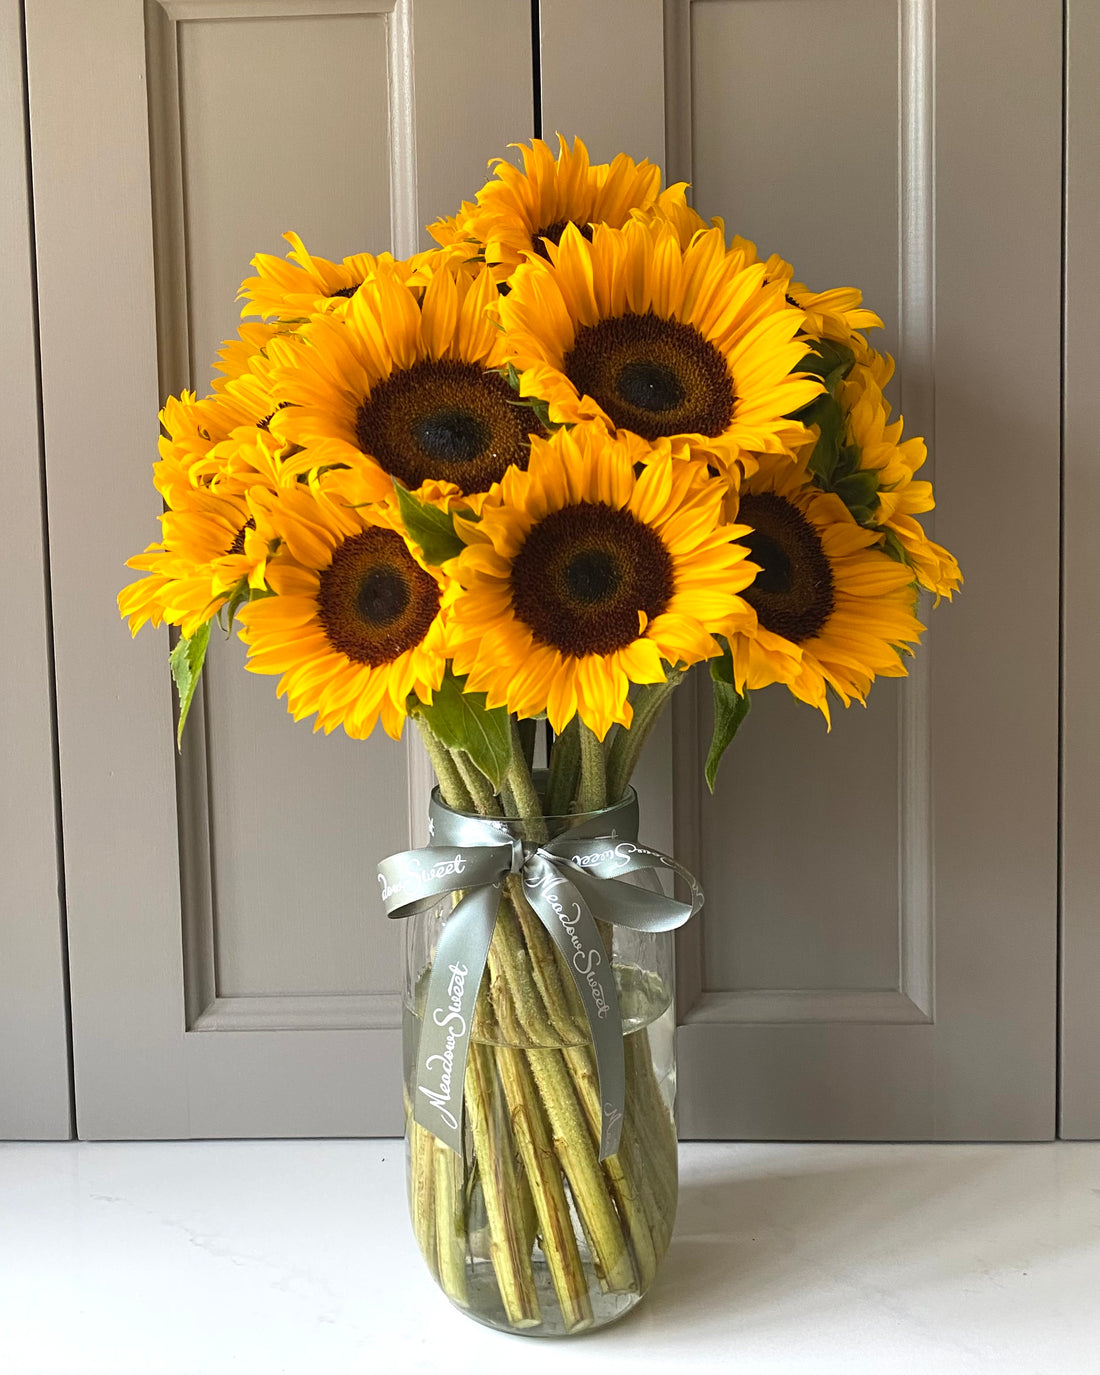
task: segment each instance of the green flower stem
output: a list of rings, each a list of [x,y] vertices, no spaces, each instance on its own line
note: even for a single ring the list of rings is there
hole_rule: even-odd
[[[561,1044],[548,1015],[535,974],[535,964],[544,975],[548,963],[526,944],[519,912],[529,910],[520,893],[518,902],[502,902],[489,954],[490,983],[497,1020],[505,1039],[514,1046],[529,1046],[528,1059],[547,1119],[554,1149],[565,1172],[592,1248],[596,1265],[610,1288],[620,1291],[634,1290],[636,1281],[630,1250],[577,1095],[578,1091],[559,1049],[535,1049]],[[495,799],[475,796],[475,806],[488,816],[495,807]],[[597,782],[603,782],[603,760],[600,742],[591,736],[599,762]],[[469,785],[470,780],[460,757],[457,762]],[[509,1100],[510,1111],[514,1114],[521,1103]],[[518,1195],[510,1201],[517,1210],[521,1203]],[[522,792],[525,786],[521,778],[514,779]]]
[[[523,1163],[522,1151],[517,1156],[516,1182],[521,1196],[521,1231],[526,1252],[529,1256],[539,1242],[539,1218],[532,1190],[530,1177]],[[516,1139],[517,1149],[519,1144],[516,1125],[513,1121],[513,1135]],[[498,1047],[497,1052],[497,1063],[498,1073],[502,1073],[500,1066]],[[520,1056],[523,1052],[514,1052]]]
[[[531,971],[550,1020],[564,1050],[564,1062],[594,1142],[598,1142],[600,1133],[600,1100],[594,1062],[586,1042],[587,1030],[584,1015],[571,980],[561,978],[558,957],[542,926],[525,899],[519,879],[511,875],[507,885],[531,960]],[[602,1169],[630,1243],[630,1249],[641,1288],[647,1288],[658,1265],[655,1238],[665,1223],[648,1182],[643,1152],[635,1132],[627,1132],[619,1155],[603,1162]],[[525,817],[537,815],[538,798],[531,777],[515,749],[506,791],[514,814]],[[600,1258],[604,1287],[626,1282],[624,1269],[613,1264],[608,1275],[601,1264],[606,1258],[606,1239],[599,1230],[606,1217],[597,1203],[594,1222],[590,1209],[582,1209],[581,1218],[593,1250]],[[585,1190],[592,1183],[586,1172],[590,1162],[582,1160],[573,1165],[583,1173],[574,1186]],[[612,947],[612,929],[604,922],[597,923],[609,952]],[[541,839],[541,834],[531,833],[530,839]]]
[[[512,814],[526,821],[525,838],[535,842],[540,842],[548,838],[543,820],[542,802],[534,783],[533,776],[523,751],[516,719],[512,716],[511,721],[513,752],[505,783],[515,808]]]
[[[561,972],[561,961],[552,940],[523,894],[521,877],[511,874],[507,881],[508,894],[519,921],[523,940],[529,953],[531,973],[546,1009],[552,1029],[553,1044],[582,1044],[589,1035],[586,1017],[572,980],[568,975],[563,980]]]
[[[433,1139],[434,1161],[434,1195],[435,1227],[439,1266],[439,1282],[452,1301],[464,1308],[469,1306],[466,1269],[467,1249],[464,1199],[462,1185],[463,1160],[440,1141]]]
[[[575,717],[555,739],[550,755],[545,814],[549,816],[558,816],[567,814],[576,791],[580,768],[580,753],[579,740],[580,720]]]
[[[633,1090],[628,1095],[624,1129],[638,1145],[640,1155],[649,1164],[649,1176],[664,1218],[674,1217],[678,1189],[676,1128],[654,1073],[648,1028],[624,1038],[627,1080]]]
[[[618,731],[612,745],[607,762],[607,795],[613,802],[620,800],[628,785],[645,743],[671,694],[685,676],[685,671],[669,667],[666,682],[643,686],[634,705],[634,712],[630,729]]]
[[[533,972],[534,959],[523,938],[523,934],[511,901],[502,899],[489,953],[490,985],[498,1022],[508,1043],[523,1046],[553,1045],[558,1038],[547,1016]]]
[[[579,813],[595,812],[607,806],[607,766],[604,745],[584,722],[579,721],[580,780],[574,809]],[[610,958],[613,954],[613,930],[610,924],[602,921],[597,916],[595,924]]]
[[[484,816],[499,816],[503,814],[490,782],[463,751],[455,750],[451,756],[472,800],[472,810]]]
[[[496,1049],[496,1061],[511,1109],[514,1131],[538,1216],[538,1230],[567,1331],[577,1331],[592,1325],[593,1315],[588,1295],[588,1287],[571,1221],[570,1212],[547,1123],[523,1052],[507,1047]]]
[[[538,729],[538,721],[534,719],[526,719],[519,721],[513,716],[511,718],[513,730],[513,747],[519,749],[528,769],[533,768],[534,754]]]
[[[494,1103],[495,1075],[490,1047],[474,1044],[470,1049],[466,1080],[468,1099],[467,1112],[481,1175],[483,1195],[490,1228],[490,1252],[508,1323],[519,1328],[539,1325],[541,1318],[530,1256],[521,1230],[523,1219],[522,1197],[517,1184],[512,1142],[502,1139],[508,1116]]]
[[[603,1161],[603,1168],[613,1193],[619,1213],[626,1225],[640,1286],[645,1291],[655,1275],[658,1263],[652,1228],[643,1199],[642,1190],[645,1183],[645,1172],[636,1168],[637,1162],[628,1154],[633,1143],[633,1133],[626,1130],[625,1122],[619,1152]],[[568,1048],[564,1053],[575,1083],[580,1091],[580,1098],[592,1137],[598,1141],[601,1127],[600,1100],[597,1074],[592,1056],[586,1046]]]
[[[561,1172],[565,1174],[602,1286],[622,1293],[647,1284],[663,1245],[661,1207],[647,1177],[648,1163],[639,1120],[616,1158],[601,1164],[597,1153],[600,1103],[583,1010],[546,930],[526,901],[518,876],[509,876],[489,954],[488,992],[468,1064],[466,1094],[489,1226],[491,1254],[506,1313],[514,1327],[541,1321],[531,1268],[532,1208],[537,1211],[540,1242],[568,1330],[590,1325],[590,1305]],[[419,1240],[444,1289],[459,1304],[466,1300],[466,1223],[459,1179],[446,1168],[458,1165],[426,1146],[415,1123],[412,1130],[414,1219]],[[421,724],[445,802],[460,809],[499,817],[502,806],[488,781],[462,752],[447,749]],[[580,780],[577,808],[598,809],[606,795],[604,748],[578,721],[572,729],[572,754]],[[544,836],[543,813],[524,751],[519,747],[501,789],[505,809],[528,820],[531,840]],[[569,729],[555,744],[559,779],[569,774]]]
[[[406,1094],[406,1112],[410,1127],[410,1141],[411,1163],[409,1183],[410,1195],[410,1209],[414,1233],[425,1260],[433,1276],[438,1279],[439,1274],[434,1203],[434,1137],[411,1117],[411,1105]]]
[[[443,800],[455,810],[468,811],[472,809],[473,800],[451,753],[435,735],[423,717],[417,715],[416,719],[420,734],[436,774]]]
[[[637,1283],[629,1246],[598,1158],[596,1146],[577,1098],[574,1084],[561,1051],[553,1048],[528,1051],[528,1059],[550,1122],[555,1151],[568,1179],[598,1267],[612,1292],[630,1292],[636,1290]]]
[[[507,1316],[514,1327],[531,1327],[541,1321],[531,1261],[531,1233],[524,1191],[517,1182],[511,1143],[503,1141],[504,1121],[493,1122],[485,1073],[479,1073],[478,1046],[473,1046],[466,1081],[468,1116],[482,1173],[483,1191],[490,1220],[493,1265]],[[461,1164],[425,1130],[411,1120],[412,1164],[410,1184],[414,1230],[430,1268],[450,1298],[464,1307],[469,1305],[466,1277],[466,1207],[457,1175]],[[439,741],[422,718],[417,721],[446,803],[459,810],[474,811],[476,801],[467,777],[484,805],[488,786],[476,770],[460,768],[460,759]],[[475,1035],[497,1034],[491,1000],[479,997],[475,1010]]]
[[[606,769],[602,743],[587,725],[580,721],[579,730],[580,764],[580,783],[576,800],[576,810],[581,813],[598,811],[606,807],[608,794]]]
[[[530,954],[532,974],[558,1039],[566,1043],[585,1037],[587,1031],[583,1010],[568,978],[562,980],[559,959],[551,939],[524,896],[522,882],[518,875],[509,875],[507,887],[513,908],[519,920],[524,942]],[[524,820],[524,838],[539,844],[548,838],[548,830],[543,819],[540,799],[531,773],[518,749],[518,738],[514,734],[512,762],[505,780],[504,797],[510,814]]]
[[[633,1182],[640,1200],[642,1223],[653,1251],[653,1261],[655,1268],[667,1248],[675,1211],[675,1198],[669,1211],[659,1202],[651,1178],[652,1167],[646,1156],[636,1129],[633,1125],[628,1127],[624,1116],[623,1141],[618,1158],[621,1162],[626,1179]],[[641,1240],[642,1254],[635,1245],[635,1260],[641,1278],[644,1274],[646,1243]]]

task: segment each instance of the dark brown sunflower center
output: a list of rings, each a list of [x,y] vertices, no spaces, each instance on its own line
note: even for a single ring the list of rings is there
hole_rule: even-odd
[[[393,568],[373,568],[360,582],[357,597],[357,609],[365,622],[375,626],[389,626],[409,607],[410,591],[407,583]]]
[[[483,452],[491,437],[482,418],[468,412],[441,410],[423,417],[412,424],[412,433],[424,452],[433,459],[448,463],[471,463]]]
[[[555,648],[565,656],[607,655],[632,643],[639,635],[639,611],[651,620],[665,611],[675,589],[672,558],[659,535],[628,512],[600,503],[571,505],[548,515],[531,529],[513,562],[511,577],[512,610],[540,642]]]
[[[651,361],[634,361],[626,363],[620,370],[616,382],[616,388],[620,397],[629,405],[656,414],[672,410],[681,405],[685,397],[684,388],[674,370],[660,363]]]
[[[510,465],[525,467],[529,456],[529,435],[543,432],[532,411],[515,404],[515,395],[503,378],[474,364],[453,360],[424,360],[378,384],[358,410],[356,432],[360,447],[407,487],[414,490],[429,478],[452,482],[466,494],[485,492],[502,477]]]
[[[538,229],[532,236],[532,244],[536,252],[544,258],[549,259],[549,255],[543,240],[546,239],[556,245],[560,244],[561,238],[566,228],[572,223],[579,231],[585,240],[592,242],[592,229],[590,224],[577,224],[573,220],[563,219],[543,228]]]
[[[762,568],[752,583],[742,594],[757,613],[760,623],[768,630],[798,644],[820,633],[835,607],[834,584],[829,562],[815,528],[795,505],[775,493],[748,494],[741,498],[738,519],[753,527],[752,533],[740,540],[749,548],[751,560]]]
[[[276,406],[275,410],[259,420],[257,423],[256,428],[261,430],[268,431],[270,426],[270,422],[278,411],[287,407],[291,403],[283,401]]]
[[[318,595],[319,619],[331,646],[354,661],[376,667],[390,662],[422,642],[439,610],[440,598],[438,583],[415,562],[400,535],[390,530],[371,528],[347,539],[338,547],[328,568],[321,573]]]
[[[732,379],[723,355],[692,326],[648,312],[606,319],[578,329],[572,349],[566,354],[562,368],[577,390],[594,398],[617,427],[629,429],[649,440],[676,434],[698,433],[713,437],[723,433],[732,418],[735,398]]]
[[[330,294],[329,299],[342,298],[352,298],[356,293],[360,284],[339,288]]]
[[[227,551],[227,555],[238,555],[244,553],[246,535],[247,531],[256,529],[255,519],[251,516],[239,529],[231,545]]]

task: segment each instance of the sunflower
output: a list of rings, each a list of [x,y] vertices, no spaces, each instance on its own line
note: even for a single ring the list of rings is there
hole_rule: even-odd
[[[532,255],[547,256],[546,243],[558,244],[567,225],[572,224],[587,238],[594,223],[621,227],[633,211],[648,209],[656,205],[675,206],[685,204],[683,182],[660,192],[661,169],[645,160],[639,163],[620,153],[611,163],[592,166],[584,143],[576,138],[571,150],[560,133],[558,157],[542,139],[533,139],[530,145],[517,145],[523,161],[522,171],[504,159],[495,159],[495,176],[478,192],[476,204],[464,203],[458,215],[429,226],[429,231],[441,244],[456,245],[472,241],[484,246],[484,256],[499,281],[507,281],[516,267]]]
[[[785,298],[788,304],[803,311],[806,317],[802,332],[811,338],[826,339],[843,344],[853,350],[859,358],[869,354],[869,348],[860,331],[871,328],[882,328],[883,322],[876,313],[862,306],[862,294],[858,288],[844,287],[816,293],[803,283],[794,281],[794,267],[775,253],[761,259],[754,243],[736,235],[731,242],[731,252],[741,253],[747,263],[764,263],[766,281],[784,283]]]
[[[629,218],[647,222],[664,221],[673,228],[681,248],[686,250],[696,234],[718,228],[724,233],[724,222],[716,216],[708,222],[683,199],[672,200],[661,197],[654,205],[632,210]]]
[[[455,242],[444,255],[438,249],[420,253],[406,260],[398,260],[388,253],[377,255],[361,253],[344,258],[340,264],[310,254],[297,233],[287,232],[283,236],[292,246],[288,261],[271,255],[259,254],[251,261],[258,274],[243,281],[237,297],[246,301],[241,313],[243,317],[256,315],[268,321],[299,322],[315,314],[342,313],[362,283],[381,275],[393,275],[410,284],[423,286],[441,260],[467,260],[475,250]]]
[[[285,327],[243,323],[236,339],[226,341],[219,352],[218,375],[213,381],[214,393],[198,401],[192,392],[168,400],[159,417],[166,433],[160,440],[160,461],[154,467],[154,482],[169,507],[174,506],[180,489],[228,484],[232,491],[240,491],[258,481],[272,486],[294,479],[302,468],[289,462],[297,454],[294,446],[270,427],[273,419],[286,404],[276,396],[268,350],[272,340],[278,337],[286,348],[301,346],[300,336]]]
[[[835,288],[819,293],[812,292],[805,284],[793,281],[793,268],[786,278],[785,294],[788,302],[803,310],[806,315],[805,333],[813,338],[829,340],[843,344],[852,350],[858,358],[866,357],[870,349],[861,331],[870,328],[882,328],[883,322],[876,313],[862,306],[862,294],[859,289],[851,287]],[[785,269],[791,266],[778,260]]]
[[[483,266],[474,277],[451,269],[435,273],[422,294],[393,277],[376,278],[358,291],[342,320],[319,316],[302,330],[303,345],[274,340],[269,350],[281,365],[277,370],[278,395],[285,406],[271,424],[278,435],[303,447],[301,462],[313,467],[343,465],[364,470],[371,499],[380,500],[391,494],[394,477],[429,501],[465,498],[473,506],[510,467],[526,463],[530,435],[542,429],[532,409],[517,403],[515,394],[498,371],[504,360],[503,337],[492,313],[498,295],[491,273]]]
[[[775,253],[761,259],[755,243],[735,234],[730,242],[729,255],[738,257],[744,265],[764,264],[766,283],[783,281],[787,304],[806,313],[803,333],[808,337],[833,340],[852,348],[858,357],[866,357],[870,350],[860,331],[871,328],[882,328],[883,322],[876,313],[862,306],[862,294],[857,288],[837,288],[819,293],[812,292],[805,284],[793,281],[794,267]],[[696,234],[716,228],[725,233],[724,221],[718,216],[708,222],[684,202],[678,205],[659,204],[649,209],[633,212],[632,217],[650,221],[663,219],[673,227],[682,248],[687,249]]]
[[[726,515],[752,527],[745,541],[759,573],[743,595],[750,614],[734,618],[729,631],[735,682],[739,691],[783,682],[796,697],[816,707],[829,719],[826,686],[833,688],[847,707],[853,699],[863,701],[875,676],[905,676],[906,668],[900,654],[916,643],[923,628],[914,617],[915,591],[912,572],[880,549],[881,535],[858,525],[837,495],[818,491],[809,481],[805,467],[767,457],[738,493],[729,494]]]
[[[252,368],[257,360],[265,357],[267,346],[276,334],[282,332],[292,332],[290,326],[249,321],[241,323],[235,338],[224,341],[218,352],[215,369],[221,376],[215,377],[212,384],[215,391],[223,390],[228,381],[236,380]]]
[[[227,415],[214,396],[200,399],[194,392],[184,391],[177,397],[171,395],[158,415],[163,432],[158,440],[159,459],[153,466],[154,485],[169,506],[175,501],[177,492],[185,492],[205,482],[199,473],[210,462],[210,451],[215,444],[229,436],[230,428]]]
[[[189,637],[222,609],[238,586],[262,588],[273,534],[263,521],[262,509],[255,506],[245,490],[217,490],[205,485],[179,488],[174,494],[174,506],[161,515],[162,539],[128,561],[127,566],[147,574],[123,589],[118,596],[119,609],[134,635],[146,623],[176,625]]]
[[[483,261],[483,246],[467,229],[471,216],[477,213],[478,208],[475,202],[462,201],[457,215],[451,216],[444,216],[427,226],[427,231],[441,248],[448,250],[461,248]]]
[[[858,472],[872,475],[876,492],[873,525],[885,532],[912,569],[920,585],[937,596],[951,598],[961,585],[961,573],[955,556],[929,538],[915,517],[934,508],[932,483],[913,478],[928,457],[925,441],[918,437],[903,439],[903,419],[890,423],[891,408],[882,391],[893,373],[893,359],[869,350],[867,363],[857,362],[837,390],[837,400],[844,415],[845,437],[858,453]]]
[[[795,372],[807,349],[796,337],[806,317],[785,302],[783,283],[766,284],[763,264],[745,265],[740,255],[728,253],[720,228],[700,232],[682,249],[674,225],[654,217],[633,219],[621,230],[596,226],[590,243],[571,225],[547,260],[534,258],[518,268],[500,305],[512,363],[521,375],[521,394],[547,402],[551,419],[565,424],[597,419],[614,428],[633,431],[649,441],[669,438],[675,456],[699,455],[737,480],[737,467],[752,468],[752,452],[791,454],[808,432],[789,416],[822,392],[821,381]]]
[[[327,473],[312,484],[283,489],[269,497],[265,515],[283,543],[267,567],[267,583],[275,595],[256,600],[240,609],[241,637],[249,646],[248,667],[255,672],[281,675],[278,690],[296,721],[316,712],[315,729],[329,733],[339,724],[354,739],[368,736],[379,718],[390,737],[399,738],[410,694],[426,704],[440,684],[445,667],[444,616],[452,595],[442,571],[422,563],[407,541],[393,506],[369,504],[361,474],[340,470]]]
[[[486,691],[488,708],[504,705],[524,718],[545,712],[556,731],[577,714],[602,739],[615,721],[628,727],[633,715],[627,699],[629,684],[665,682],[665,663],[687,666],[719,652],[713,634],[731,616],[748,610],[737,594],[750,583],[754,572],[736,538],[745,528],[722,523],[721,507],[727,486],[700,465],[673,460],[667,440],[651,447],[634,435],[609,436],[600,426],[586,426],[533,441],[529,470],[511,469],[483,507],[480,521],[457,520],[467,546],[448,569],[464,590],[456,597],[451,624],[455,672],[468,674],[467,691]]]
[[[222,357],[228,375],[217,382],[218,392],[201,400],[188,392],[168,399],[160,417],[165,432],[159,442],[160,459],[154,466],[154,482],[168,509],[160,516],[161,539],[127,562],[148,575],[123,589],[118,602],[134,633],[145,623],[179,625],[187,636],[220,611],[238,587],[262,588],[273,535],[257,531],[257,513],[249,499],[251,489],[271,489],[296,481],[297,471],[287,460],[292,453],[285,441],[269,432],[269,421],[276,408],[265,350],[273,332],[264,326],[243,326],[239,338],[226,344]]]
[[[280,399],[276,396],[271,349],[272,342],[277,339],[288,349],[302,346],[298,332],[287,328],[245,323],[240,327],[238,341],[226,341],[219,355],[221,376],[214,379],[215,398],[220,403],[230,434],[242,428],[268,430],[273,416],[281,407]]]

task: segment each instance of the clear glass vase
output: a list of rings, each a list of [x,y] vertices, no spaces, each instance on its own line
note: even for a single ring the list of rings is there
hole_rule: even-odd
[[[485,976],[478,993],[465,1077],[462,1157],[412,1119],[415,1061],[426,990],[440,935],[458,897],[454,894],[405,923],[405,1056],[407,1173],[412,1224],[428,1268],[451,1301],[476,1319],[498,1329],[537,1336],[562,1336],[607,1324],[631,1310],[647,1291],[667,1248],[676,1211],[677,1181],[672,932],[646,933],[598,922],[614,971],[623,1025],[626,1095],[619,1152],[601,1162],[598,1158],[600,1099],[591,1036],[571,975],[515,880],[505,885]],[[508,829],[522,839],[551,838],[582,818],[507,819]],[[642,887],[660,888],[652,871],[631,876]]]

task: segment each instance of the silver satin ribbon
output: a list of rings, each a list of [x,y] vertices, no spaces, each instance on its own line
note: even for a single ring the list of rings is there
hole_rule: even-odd
[[[459,813],[446,806],[435,789],[429,808],[431,845],[389,856],[377,866],[386,916],[403,919],[432,909],[446,893],[463,894],[445,920],[429,980],[416,1058],[413,1100],[413,1119],[459,1154],[463,1154],[462,1105],[466,1062],[475,1006],[507,876],[520,874],[527,900],[556,944],[574,978],[591,1030],[602,1109],[600,1160],[617,1153],[625,1104],[623,1030],[613,974],[595,919],[648,933],[677,929],[701,908],[704,894],[692,874],[670,857],[637,843],[638,805],[633,789],[626,800],[578,822],[552,840],[537,845],[520,838],[508,821]],[[692,898],[687,904],[618,880],[640,870],[664,868],[681,875]]]

